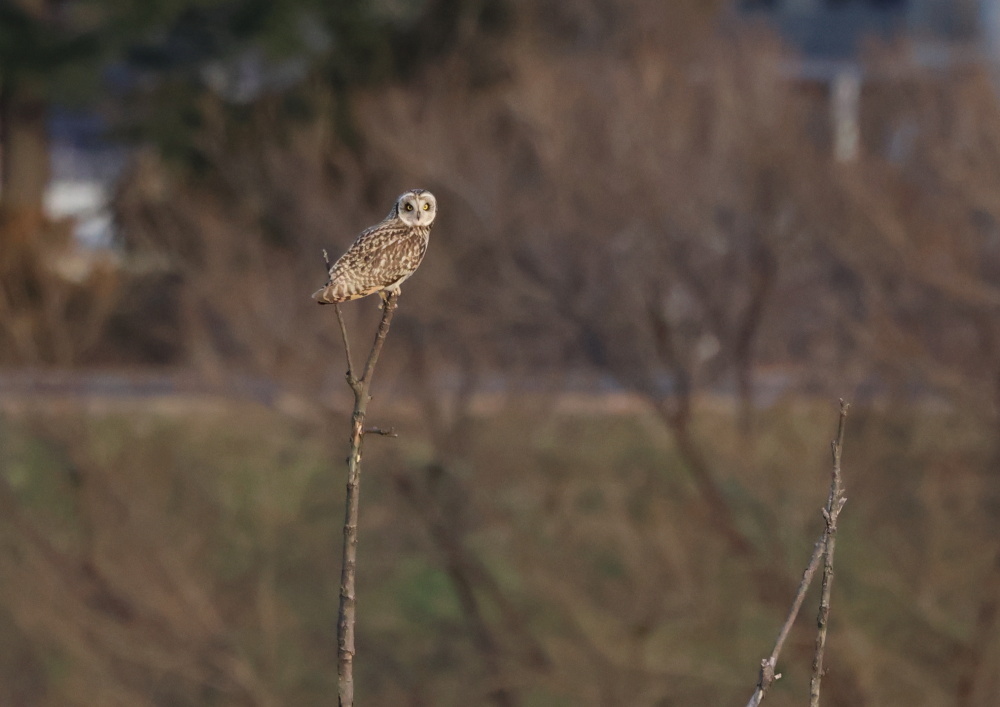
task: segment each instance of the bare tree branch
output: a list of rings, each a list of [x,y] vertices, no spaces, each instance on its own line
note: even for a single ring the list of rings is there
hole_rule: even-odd
[[[827,505],[823,512],[826,523],[824,534],[824,569],[822,579],[821,599],[817,621],[818,627],[810,690],[810,707],[818,707],[830,608],[830,598],[833,576],[833,566],[838,516],[846,500],[841,477],[841,460],[846,420],[849,405],[841,399],[840,404],[840,414],[837,437],[832,443],[832,453],[833,465],[830,492]]]
[[[761,661],[761,668],[756,689],[746,707],[759,707],[772,684],[782,676],[776,672],[776,665],[786,639],[798,614],[821,559],[825,558],[822,595],[817,642],[817,651],[813,666],[812,693],[811,707],[818,707],[819,685],[829,612],[829,597],[832,574],[833,553],[831,547],[836,531],[837,517],[846,500],[843,496],[840,464],[846,418],[849,405],[841,400],[837,437],[833,444],[833,468],[830,492],[826,507],[822,510],[826,525],[822,535],[815,544],[812,556],[804,572],[795,598],[769,657]]]
[[[361,378],[355,378],[350,360],[348,339],[339,307],[336,308],[342,331],[348,363],[347,382],[354,393],[355,401],[352,419],[345,513],[342,568],[338,622],[338,686],[340,707],[351,707],[354,703],[353,661],[355,652],[356,594],[356,566],[358,531],[359,487],[363,440],[367,431],[364,424],[372,375],[390,326],[397,304],[398,293],[390,292],[385,300],[382,317]],[[386,434],[377,429],[376,434]]]

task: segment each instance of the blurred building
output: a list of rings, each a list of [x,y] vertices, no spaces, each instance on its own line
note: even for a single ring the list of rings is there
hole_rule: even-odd
[[[74,222],[74,234],[78,243],[88,249],[110,247],[112,240],[112,221],[108,203],[127,156],[127,148],[113,143],[106,136],[107,129],[103,121],[93,114],[77,111],[72,112],[56,109],[51,112],[49,119],[49,135],[52,142],[51,159],[52,179],[46,194],[45,206],[50,217],[58,219],[70,217]]]
[[[990,14],[997,0],[739,0],[740,11],[746,16],[757,16],[775,24],[786,39],[811,59],[841,59],[854,57],[866,38],[875,37],[886,40],[903,35],[950,42],[966,42],[976,40],[982,33],[983,18]]]
[[[881,81],[904,81],[931,71],[946,72],[974,63],[1000,63],[1000,0],[737,0],[740,19],[763,21],[773,26],[799,55],[789,66],[789,76],[812,90],[819,88],[827,98],[830,148],[839,161],[849,161],[857,156],[860,145],[860,114],[864,89]],[[864,47],[874,40],[885,42],[905,41],[907,50],[884,76],[864,64]]]

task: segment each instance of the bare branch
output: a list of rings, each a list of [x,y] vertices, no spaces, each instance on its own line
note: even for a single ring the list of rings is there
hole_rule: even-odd
[[[367,430],[364,426],[372,375],[390,326],[397,304],[398,293],[390,292],[385,302],[381,320],[361,378],[354,378],[350,360],[349,345],[345,327],[338,305],[337,310],[348,360],[347,381],[355,395],[348,463],[348,475],[345,508],[342,570],[338,619],[338,686],[340,707],[352,707],[354,702],[353,661],[355,650],[356,596],[356,564],[358,533],[359,488],[363,438]],[[372,431],[378,434],[388,434],[375,427]]]
[[[370,384],[371,375],[379,356],[387,334],[391,320],[397,306],[398,292],[390,292],[385,298],[383,306],[383,315],[361,379],[363,383]]]
[[[798,614],[821,559],[825,558],[816,655],[813,666],[811,707],[817,707],[819,695],[819,678],[822,671],[822,663],[829,609],[829,597],[832,578],[833,546],[835,538],[837,518],[844,502],[840,462],[848,404],[841,400],[837,438],[833,443],[833,468],[830,494],[823,514],[826,524],[822,535],[815,544],[812,556],[804,572],[795,598],[769,657],[761,661],[761,669],[756,689],[746,707],[758,707],[771,686],[782,674],[774,672],[785,641]]]

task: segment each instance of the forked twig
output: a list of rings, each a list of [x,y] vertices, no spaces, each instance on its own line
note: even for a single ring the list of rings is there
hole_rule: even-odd
[[[820,681],[827,630],[830,601],[830,591],[833,573],[833,553],[838,516],[845,502],[841,477],[841,458],[848,404],[841,400],[837,437],[833,444],[833,465],[830,491],[826,505],[822,512],[826,524],[822,535],[816,543],[809,563],[804,572],[795,598],[769,657],[762,660],[757,686],[746,707],[759,707],[771,685],[782,676],[775,670],[783,645],[800,610],[809,587],[822,559],[824,560],[824,568],[816,650],[813,665],[810,707],[818,707]]]

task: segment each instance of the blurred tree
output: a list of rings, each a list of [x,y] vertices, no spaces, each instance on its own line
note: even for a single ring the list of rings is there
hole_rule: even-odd
[[[99,288],[95,296],[89,299],[69,295],[62,283],[53,285],[41,244],[62,242],[69,233],[65,225],[48,221],[44,211],[44,198],[51,174],[48,118],[51,102],[81,90],[85,81],[81,79],[96,68],[101,45],[89,22],[77,22],[71,15],[72,5],[44,0],[6,0],[0,3],[0,202],[0,351],[9,359],[37,362],[41,360],[68,362],[71,341],[83,342],[91,337],[78,338],[64,329],[66,301],[81,303],[74,316],[85,324],[90,322],[90,311],[102,310],[107,288]]]
[[[341,90],[386,79],[409,76],[421,63],[459,41],[468,41],[469,27],[502,27],[505,15],[501,1],[442,0],[378,5],[357,0],[329,3],[316,0],[152,0],[144,3],[127,0],[1,0],[0,5],[0,80],[2,87],[3,188],[0,203],[8,212],[35,213],[29,224],[41,218],[42,199],[49,177],[46,121],[50,103],[111,104],[134,137],[150,139],[169,150],[191,142],[193,130],[199,126],[198,95],[209,91],[233,106],[245,105],[274,93],[285,93],[292,108],[311,78],[317,78]]]
[[[142,3],[122,21],[132,29],[118,68],[126,112],[118,114],[126,135],[153,143],[189,167],[204,168],[211,161],[193,138],[212,112],[222,109],[224,119],[237,125],[248,121],[253,105],[265,103],[285,119],[312,119],[322,112],[316,104],[327,100],[329,89],[335,98],[332,114],[340,138],[349,142],[358,140],[348,109],[350,94],[359,87],[413,76],[417,68],[458,43],[468,43],[482,29],[495,30],[506,26],[506,0],[435,0],[428,2],[369,3],[363,0],[343,0],[333,3],[316,0],[216,0],[212,2],[163,3],[168,12],[152,13]]]
[[[265,103],[282,117],[268,125],[278,132],[294,118],[315,116],[314,99],[334,97],[332,114],[341,139],[352,139],[347,97],[359,86],[412,75],[418,65],[458,42],[468,42],[482,27],[497,28],[504,25],[503,0],[445,0],[376,4],[354,0],[330,3],[313,0],[0,0],[0,280],[0,310],[6,313],[0,333],[15,360],[71,362],[79,356],[74,337],[63,337],[65,346],[53,344],[71,316],[65,308],[86,298],[66,293],[63,278],[52,277],[51,245],[66,245],[68,225],[47,222],[43,201],[51,175],[48,118],[52,105],[68,105],[102,110],[115,136],[152,145],[187,169],[204,170],[214,165],[204,141],[203,126],[216,119],[235,126],[246,123],[254,104]]]
[[[31,284],[36,268],[31,243],[44,229],[43,199],[50,176],[49,149],[47,122],[50,102],[81,68],[96,58],[99,48],[96,35],[65,20],[60,4],[46,0],[4,0],[0,5],[0,181],[0,273],[9,290]],[[20,281],[11,284],[10,278]]]

